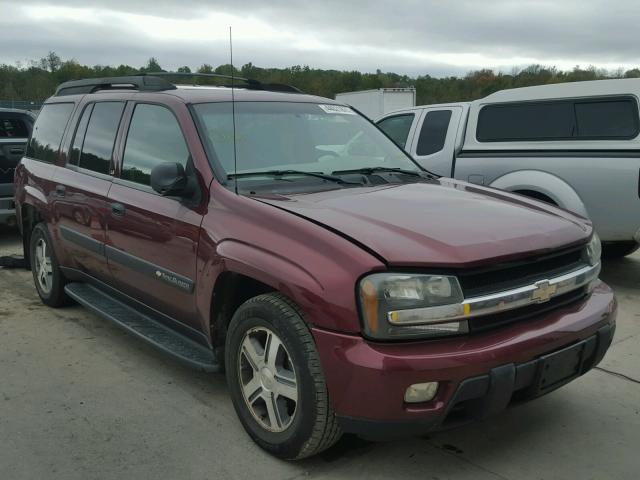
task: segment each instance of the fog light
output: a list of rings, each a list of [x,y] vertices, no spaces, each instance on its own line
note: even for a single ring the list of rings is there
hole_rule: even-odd
[[[417,403],[424,402],[432,400],[435,396],[437,392],[438,388],[438,382],[430,382],[424,383],[414,384],[408,387],[405,393],[404,398],[405,403]]]

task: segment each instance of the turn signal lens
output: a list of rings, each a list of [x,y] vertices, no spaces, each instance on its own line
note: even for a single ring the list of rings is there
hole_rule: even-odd
[[[365,280],[361,285],[361,303],[369,331],[370,331],[374,334],[378,332],[378,301],[377,290],[373,283],[367,280]]]

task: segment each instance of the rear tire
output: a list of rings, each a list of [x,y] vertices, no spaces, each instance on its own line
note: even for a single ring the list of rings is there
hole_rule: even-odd
[[[290,460],[308,457],[327,449],[341,437],[341,431],[329,402],[327,389],[314,341],[296,305],[280,293],[269,293],[252,298],[240,306],[232,318],[226,338],[225,357],[226,376],[234,406],[241,422],[249,435],[262,448],[277,457]]]
[[[64,291],[64,287],[67,282],[59,267],[53,248],[53,245],[45,223],[38,223],[31,232],[30,241],[30,263],[36,289],[43,303],[52,307],[61,307],[70,304],[71,300]]]
[[[602,257],[606,259],[612,259],[621,258],[629,255],[635,252],[640,248],[640,244],[633,242],[615,242],[617,243],[603,244],[602,249]]]

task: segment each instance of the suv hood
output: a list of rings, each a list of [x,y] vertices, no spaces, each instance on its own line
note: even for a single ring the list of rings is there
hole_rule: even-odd
[[[506,192],[448,179],[442,179],[432,182],[344,189],[307,194],[260,196],[254,198],[322,225],[346,237],[380,257],[389,265],[402,266],[430,266],[467,267],[541,254],[557,249],[586,242],[593,230],[589,221],[558,208]]]

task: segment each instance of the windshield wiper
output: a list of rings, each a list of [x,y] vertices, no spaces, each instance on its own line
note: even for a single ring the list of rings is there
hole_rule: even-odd
[[[228,174],[229,179],[264,175],[277,177],[295,175],[309,176],[326,180],[341,184],[358,185],[362,185],[361,182],[346,181],[336,176],[323,174],[322,173],[293,170],[270,170],[266,171],[258,171],[244,172],[233,174]]]
[[[369,175],[379,172],[399,173],[408,175],[417,176],[423,178],[427,175],[436,179],[435,175],[425,171],[416,171],[393,167],[363,167],[365,168],[344,170],[333,171],[332,174],[352,174],[350,173]]]

